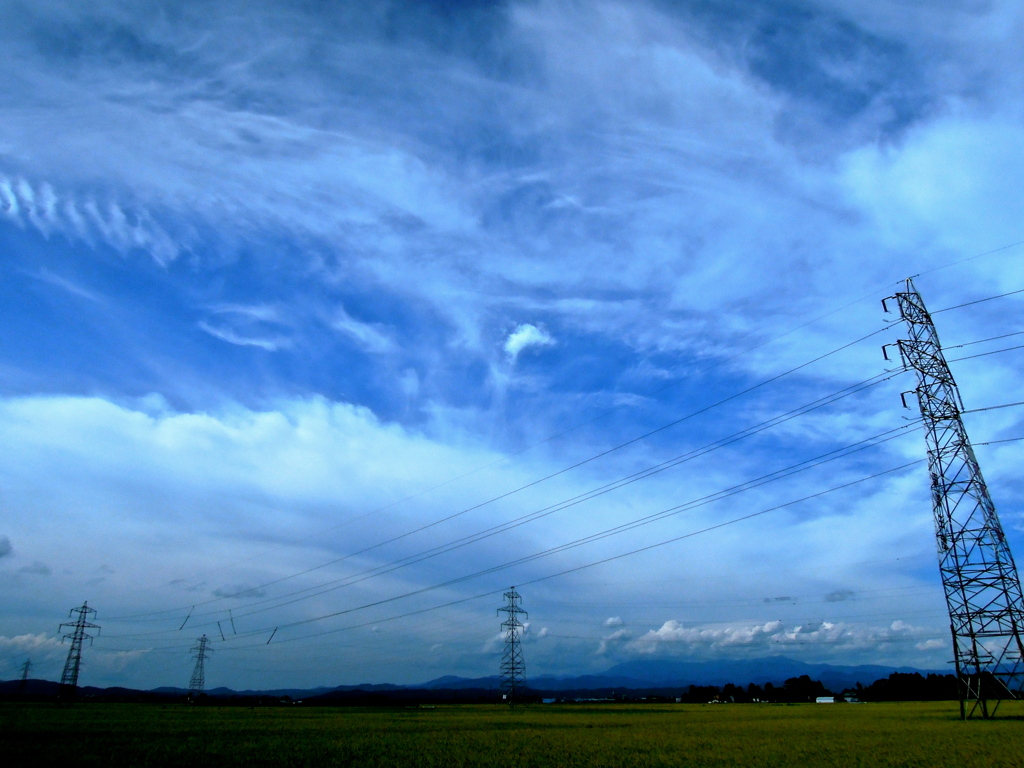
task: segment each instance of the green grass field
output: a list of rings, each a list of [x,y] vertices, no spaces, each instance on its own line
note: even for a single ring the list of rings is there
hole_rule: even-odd
[[[0,704],[0,730],[5,765],[144,766],[290,766],[475,766],[499,768],[522,766],[917,766],[923,768],[976,766],[1024,766],[1024,719],[960,722],[955,702],[926,703],[825,705],[534,705],[513,710],[497,706],[442,706],[432,709],[412,709],[191,707],[184,705],[82,704],[69,707],[43,704]],[[1024,711],[1006,709],[999,714],[1024,716]]]

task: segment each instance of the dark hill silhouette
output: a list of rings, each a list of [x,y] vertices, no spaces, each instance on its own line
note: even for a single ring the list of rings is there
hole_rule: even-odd
[[[537,696],[549,697],[600,698],[657,696],[676,697],[693,688],[702,692],[691,694],[698,698],[715,689],[770,685],[783,689],[788,681],[805,677],[834,692],[855,688],[872,689],[874,698],[919,698],[944,697],[949,688],[944,672],[875,665],[847,666],[805,663],[784,657],[768,657],[759,659],[705,662],[647,659],[621,663],[598,675],[564,676],[545,675],[527,679],[526,688]],[[368,684],[256,690],[235,690],[221,686],[204,692],[208,700],[279,700],[328,702],[400,702],[454,700],[493,700],[499,688],[499,677],[466,678],[448,675],[416,685]],[[179,699],[187,696],[187,688],[162,687],[146,691],[118,688],[81,687],[78,692],[79,698],[136,701]],[[29,679],[25,693],[31,697],[54,697],[58,691],[57,682]],[[0,682],[0,697],[11,699],[21,695],[21,680]]]

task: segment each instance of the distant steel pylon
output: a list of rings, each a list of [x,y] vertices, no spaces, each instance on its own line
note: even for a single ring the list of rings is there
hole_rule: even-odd
[[[208,647],[209,640],[205,634],[197,640],[197,644],[191,650],[195,653],[194,657],[196,661],[189,685],[189,692],[190,696],[196,696],[203,692],[205,687],[205,667],[204,663],[208,656],[206,655],[212,651]]]
[[[916,372],[918,385],[915,391],[924,423],[940,569],[950,620],[962,719],[974,716],[992,717],[1003,698],[1020,698],[1024,681],[1024,599],[1014,561],[962,420],[963,406],[959,391],[946,362],[933,321],[910,278],[904,290],[895,295],[902,320],[906,322],[910,338],[897,342],[903,364]]]
[[[27,691],[28,677],[31,666],[31,659],[27,657],[25,662],[22,666],[22,673],[19,686],[19,692],[21,695],[25,695]]]
[[[505,630],[505,647],[500,666],[500,689],[503,700],[513,707],[516,702],[518,690],[525,681],[525,667],[520,638],[524,626],[519,619],[520,615],[528,618],[528,614],[520,606],[521,597],[513,587],[503,594],[507,605],[498,609],[498,613],[506,613],[506,618],[500,626]]]
[[[85,629],[94,629],[101,630],[99,626],[88,621],[89,615],[97,612],[93,609],[88,607],[87,601],[82,606],[72,609],[69,613],[69,619],[77,613],[77,619],[60,624],[58,631],[62,631],[66,627],[70,627],[72,631],[63,635],[61,643],[70,638],[71,643],[58,690],[58,696],[63,698],[73,697],[77,689],[80,669],[83,644],[87,638],[92,644],[93,636],[87,634]]]

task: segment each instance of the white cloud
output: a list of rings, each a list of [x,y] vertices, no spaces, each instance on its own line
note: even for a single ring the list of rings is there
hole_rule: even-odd
[[[688,626],[671,619],[657,629],[638,637],[629,645],[628,650],[638,655],[675,654],[704,656],[708,654],[735,652],[780,652],[784,648],[790,647],[807,652],[806,646],[844,651],[871,649],[879,650],[885,645],[932,634],[934,630],[913,626],[899,619],[884,627],[875,627],[849,623],[824,621],[790,626],[779,620],[751,625],[703,626],[697,625]],[[941,643],[937,645],[923,641],[915,646],[922,650],[944,647]]]
[[[199,321],[198,327],[205,332],[223,341],[236,345],[258,347],[273,352],[292,346],[292,339],[280,332],[282,328],[287,325],[282,318],[281,313],[276,307],[265,305],[250,305],[225,304],[211,307],[211,319]]]
[[[21,224],[19,198],[12,185],[11,180],[0,176],[0,199],[2,199],[3,213],[7,218],[17,224]]]
[[[623,626],[624,622],[620,617],[616,616],[617,617],[610,617],[605,620],[603,625],[606,627],[618,627]]]
[[[912,248],[935,242],[960,253],[978,252],[1024,239],[1020,225],[1024,217],[1024,199],[1020,194],[1020,180],[1024,175],[1024,158],[1018,150],[1024,141],[1024,126],[1017,120],[949,116],[916,128],[898,145],[860,148],[845,158],[843,178],[852,200],[875,220],[879,232],[896,248]]]
[[[0,420],[26,451],[38,461],[59,462],[65,452],[72,465],[84,461],[101,475],[118,474],[126,467],[134,465],[136,478],[160,476],[205,488],[212,483],[252,483],[310,499],[333,495],[337,490],[363,484],[364,490],[379,493],[379,476],[387,476],[402,487],[429,478],[460,452],[393,424],[382,423],[367,409],[317,398],[282,401],[279,410],[253,411],[235,406],[214,414],[162,410],[151,413],[120,406],[100,398],[66,397],[30,397],[0,401]],[[31,466],[9,462],[6,471],[31,471]],[[384,499],[402,490],[393,486],[384,492]],[[407,456],[401,463],[393,460],[398,454]],[[353,475],[356,463],[363,468]],[[224,471],[209,472],[218,466]]]
[[[151,653],[153,649],[143,648],[127,651],[112,651],[97,649],[98,652],[89,659],[90,667],[96,667],[107,675],[122,673],[141,659],[145,658]],[[87,669],[91,674],[95,674],[95,669]]]
[[[201,594],[262,599],[260,584],[379,543],[392,532],[401,532],[463,509],[465,496],[487,499],[495,487],[514,488],[522,485],[523,469],[493,466],[431,495],[422,493],[463,468],[495,465],[495,455],[461,438],[448,443],[377,420],[368,410],[317,398],[281,402],[278,410],[253,411],[234,405],[216,413],[180,413],[168,408],[137,410],[96,398],[38,397],[0,401],[0,421],[9,439],[0,450],[0,472],[19,526],[11,531],[29,552],[64,565],[46,601],[57,600],[80,575],[95,576],[95,562],[116,562],[116,572],[89,581],[107,607],[125,589],[146,605],[156,596],[184,606],[198,601],[191,587],[198,585]],[[405,591],[443,580],[446,568],[472,569],[507,557],[507,548],[535,547],[532,532],[512,533],[413,569],[354,585],[343,593],[357,600]],[[450,531],[440,530],[348,560],[345,568],[359,571],[448,539]],[[268,595],[330,581],[338,574],[333,567],[268,591]],[[87,520],[91,545],[68,555],[71,531]],[[33,495],[36,478],[58,474],[66,481],[49,489],[47,502]],[[299,612],[329,612],[331,597],[298,603]],[[204,573],[231,565],[232,576],[210,584]],[[488,526],[478,518],[466,518],[473,529]],[[417,502],[394,506],[394,502],[415,494]],[[496,504],[492,513],[505,516],[510,510]],[[139,582],[156,590],[138,594]]]
[[[77,199],[71,195],[60,196],[49,182],[41,181],[35,186],[24,178],[9,178],[0,171],[0,206],[5,217],[19,226],[30,225],[47,237],[56,231],[67,237],[89,243],[101,239],[122,253],[137,251],[149,253],[160,265],[166,265],[175,259],[183,249],[145,210],[135,206],[129,214],[117,203],[110,201],[102,203],[93,198]]]
[[[343,307],[339,306],[334,310],[334,315],[329,324],[335,330],[347,336],[355,341],[369,353],[380,354],[395,350],[395,345],[385,332],[377,325],[358,321],[350,316]]]
[[[633,638],[633,634],[627,630],[623,629],[619,629],[602,638],[596,651],[596,655],[601,656],[621,648]]]
[[[268,338],[242,335],[233,329],[225,327],[217,327],[206,321],[200,321],[197,325],[201,330],[218,339],[237,346],[245,346],[261,348],[269,352],[274,352],[289,345],[289,340],[283,337],[274,337]]]
[[[25,634],[13,636],[0,636],[0,657],[8,662],[16,660],[20,657],[28,656],[32,658],[34,664],[41,660],[53,660],[63,655],[66,651],[58,638],[40,633],[38,634]]]
[[[634,645],[641,653],[652,654],[666,644],[705,649],[724,646],[749,645],[771,638],[779,636],[783,629],[782,621],[768,622],[760,625],[717,628],[687,627],[675,620],[669,620],[656,630],[651,630],[637,639]]]
[[[506,635],[503,630],[489,637],[480,649],[480,654],[491,655],[501,651],[504,647],[506,643]]]
[[[530,347],[550,347],[556,343],[553,337],[543,328],[527,323],[519,325],[507,338],[504,345],[504,349],[510,362],[515,362],[522,351]]]
[[[105,302],[104,297],[94,291],[84,287],[78,283],[44,268],[30,275],[40,281],[59,288],[69,294],[89,301],[94,303],[101,304]]]

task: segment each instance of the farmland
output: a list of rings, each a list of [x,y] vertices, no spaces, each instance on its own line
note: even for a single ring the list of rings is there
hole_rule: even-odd
[[[65,707],[49,704],[0,704],[0,726],[7,765],[72,764],[83,766],[354,766],[481,766],[505,768],[520,766],[929,766],[1019,766],[1024,747],[1024,711],[1006,709],[1004,720],[959,722],[955,702],[845,705],[535,705],[511,709],[488,705],[392,709],[278,707],[190,707],[186,705],[87,704]]]

